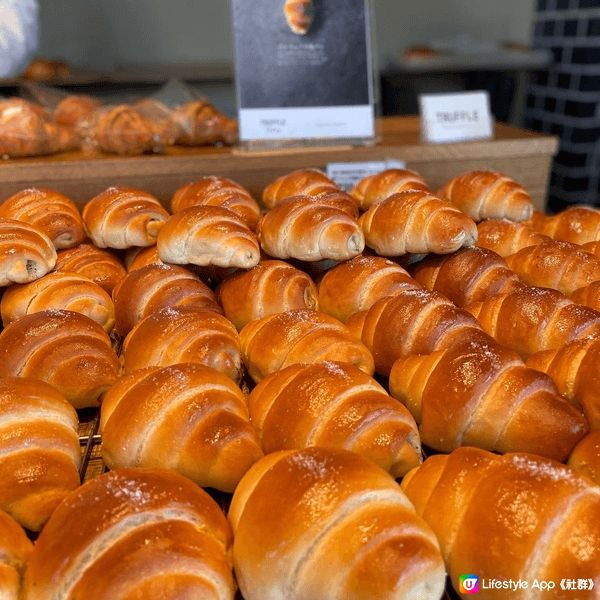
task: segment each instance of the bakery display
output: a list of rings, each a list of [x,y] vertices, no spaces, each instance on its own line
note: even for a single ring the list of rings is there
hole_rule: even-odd
[[[157,246],[160,259],[165,263],[178,264],[192,264],[200,266],[234,267],[248,269],[257,265],[260,257],[259,245],[255,235],[242,219],[235,213],[219,206],[192,206],[176,213],[167,220],[157,238]]]
[[[222,309],[217,303],[214,293],[195,275],[183,267],[161,264],[150,264],[129,272],[113,290],[117,332],[123,336],[127,335],[135,325],[151,314],[164,308],[185,307],[194,307],[221,313]]]
[[[444,589],[445,572],[437,540],[394,481],[387,473],[366,459],[348,451],[330,448],[309,448],[304,450],[279,452],[267,456],[253,466],[243,478],[234,494],[229,515],[234,534],[233,554],[236,577],[245,600],[318,598],[322,599],[357,598],[384,600],[410,598],[441,598]]]
[[[51,241],[42,231],[31,225],[14,220],[0,217],[0,288],[5,287],[13,283],[27,283],[43,276],[54,268],[57,258],[56,251]]]
[[[395,477],[401,477],[421,462],[421,447],[416,425],[410,413],[388,395],[383,387],[363,371],[348,363],[327,361],[309,365],[292,365],[269,375],[254,388],[248,399],[248,405],[252,422],[258,432],[265,453],[316,446],[345,448],[368,458]]]
[[[108,293],[97,284],[86,277],[73,273],[56,271],[48,274],[41,278],[27,284],[9,286],[3,295],[0,302],[0,310],[4,327],[23,316],[52,309],[78,312],[92,319],[110,333],[115,323],[115,308],[112,300]]]
[[[75,408],[96,407],[99,396],[115,382],[119,369],[119,363],[108,336],[104,329],[93,320],[79,313],[61,310],[48,310],[24,316],[10,324],[0,333],[0,377],[31,377],[51,384],[68,399]]]
[[[156,198],[144,191],[128,187],[110,187],[87,202],[83,210],[82,215],[87,234],[95,245],[100,248],[126,249],[135,246],[143,247],[155,245],[160,230],[169,217],[167,212]]]
[[[309,275],[287,263],[279,260],[264,260],[251,269],[234,273],[222,281],[217,288],[217,296],[226,317],[240,330],[249,322],[275,314],[298,309],[318,310],[318,294],[316,286]]]
[[[523,187],[507,176],[495,171],[471,171],[455,177],[439,190],[438,195],[451,203],[476,221],[505,218],[514,221],[527,221],[533,214],[533,203],[531,197]]]
[[[112,598],[213,598],[221,600],[233,600],[235,591],[230,558],[232,539],[230,527],[216,502],[195,484],[179,474],[158,469],[120,469],[91,480],[67,497],[54,513],[39,537],[29,561],[24,581],[23,600],[50,600],[58,597],[97,600]]]
[[[201,364],[187,363],[161,368],[154,367],[137,370],[119,379],[103,397],[101,411],[101,424],[103,440],[102,454],[105,464],[112,469],[127,467],[156,467],[177,471],[201,486],[232,492],[241,478],[251,465],[262,457],[259,439],[249,421],[245,398],[239,388],[225,375]]]
[[[158,310],[141,321],[132,329],[123,342],[122,358],[125,374],[150,366],[166,366],[187,362],[199,363],[213,368],[225,374],[238,383],[242,374],[242,363],[240,353],[240,341],[237,331],[231,322],[221,315],[211,310],[194,307],[171,307]]]
[[[429,253],[442,254],[451,253],[462,247],[474,245],[477,238],[477,229],[474,221],[449,203],[423,190],[403,192],[391,195],[383,201],[373,205],[360,217],[359,222],[365,235],[366,245],[373,249],[379,255],[391,257],[404,255],[410,253]]]
[[[458,590],[461,575],[474,572],[482,579],[502,578],[532,582],[538,580],[556,582],[556,592],[562,579],[592,578],[594,589],[578,590],[575,595],[582,600],[598,597],[595,587],[600,583],[600,495],[597,487],[589,479],[577,476],[568,466],[530,454],[511,454],[500,456],[473,448],[460,448],[448,455],[432,456],[403,480],[402,488],[415,507],[417,512],[431,527],[436,534],[453,587]],[[528,600],[532,593],[531,582],[527,588],[511,592],[511,597]],[[479,597],[488,599],[501,597],[495,589],[479,590]],[[550,591],[545,597],[561,597]]]
[[[33,548],[32,544],[19,524],[6,513],[0,509],[0,597],[6,600],[18,600],[21,596],[20,589],[25,566]]]
[[[2,511],[6,512],[24,527],[33,531],[39,531],[57,506],[70,492],[79,486],[80,452],[78,434],[78,420],[76,412],[66,399],[51,385],[34,379],[6,377],[0,377],[0,482],[0,532],[2,528]],[[0,574],[2,570],[1,562],[3,537],[0,535]],[[0,575],[0,593],[2,589],[2,579]]]
[[[46,188],[27,188],[5,199],[0,205],[0,217],[29,223],[48,236],[57,250],[77,246],[83,242],[85,237],[84,228],[81,216],[75,203],[62,193]]]
[[[404,169],[387,169],[375,175],[368,176],[359,181],[352,189],[351,194],[363,211],[368,210],[372,205],[383,201],[392,195],[399,192],[420,190],[430,191],[424,179],[416,172]]]

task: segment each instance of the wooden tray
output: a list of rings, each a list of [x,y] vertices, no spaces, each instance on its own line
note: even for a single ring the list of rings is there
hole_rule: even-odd
[[[529,190],[538,209],[544,208],[551,161],[558,148],[557,138],[538,134],[497,123],[495,139],[451,144],[424,144],[420,142],[418,117],[388,117],[379,120],[380,141],[372,146],[301,147],[259,152],[244,152],[235,148],[170,148],[166,154],[125,157],[103,154],[66,153],[49,157],[6,160],[0,164],[0,182],[3,198],[28,186],[52,186],[81,204],[110,185],[129,185],[139,187],[154,194],[166,204],[177,187],[205,175],[220,175],[230,177],[247,187],[258,199],[264,186],[279,175],[298,168],[312,167],[323,168],[329,162],[375,161],[389,159],[405,160],[408,167],[421,173],[434,189],[461,172],[474,169],[495,169],[504,172],[521,183]]]

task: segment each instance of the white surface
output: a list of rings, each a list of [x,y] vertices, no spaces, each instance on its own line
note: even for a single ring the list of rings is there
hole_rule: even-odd
[[[345,191],[349,191],[362,179],[368,176],[374,175],[388,169],[401,169],[407,167],[404,161],[392,159],[381,161],[345,162],[328,163],[326,167],[326,174],[331,179],[340,187]]]
[[[0,0],[0,77],[12,77],[20,74],[29,63],[37,49],[38,43],[38,6],[36,0]]]

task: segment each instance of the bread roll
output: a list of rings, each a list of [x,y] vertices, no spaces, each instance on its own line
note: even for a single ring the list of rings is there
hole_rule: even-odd
[[[229,519],[234,531],[234,560],[236,576],[245,600],[295,600],[313,598],[324,600],[359,598],[364,600],[439,599],[444,592],[445,574],[437,540],[423,521],[415,515],[413,508],[391,476],[366,459],[346,450],[316,447],[295,451],[284,451],[269,455],[254,465],[243,478],[235,492],[229,513]]]
[[[324,192],[335,191],[339,190],[338,186],[321,171],[317,169],[299,169],[281,176],[265,187],[262,199],[264,205],[268,208],[272,208],[277,204],[289,197],[299,195],[315,196]]]
[[[0,508],[8,513],[22,525],[30,530],[39,531],[57,506],[69,492],[79,486],[80,450],[78,432],[78,419],[75,410],[55,388],[41,381],[23,378],[3,377],[0,381],[0,482]]]
[[[101,105],[100,100],[86,95],[77,95],[73,94],[66,97],[58,103],[54,110],[53,117],[55,122],[61,125],[75,127],[85,121],[90,119],[93,114]]]
[[[76,205],[66,196],[57,191],[46,188],[27,188],[9,197],[0,204],[0,217],[17,220],[30,224],[48,236],[57,249],[70,248],[78,245],[83,242],[85,236],[82,218]]]
[[[251,230],[255,230],[260,216],[260,209],[257,203],[247,190],[240,185],[228,178],[215,176],[207,176],[177,189],[171,200],[171,211],[176,213],[192,206],[206,205],[219,206],[235,213]]]
[[[306,310],[294,310],[269,316],[246,325],[240,333],[241,348],[243,360],[252,379],[257,383],[270,374],[290,365],[299,363],[313,364],[328,360],[333,360],[351,363],[369,375],[373,374],[373,358],[365,346],[352,337],[348,328],[332,317],[316,311]]]
[[[596,311],[600,312],[600,281],[595,281],[588,285],[575,290],[570,296],[570,299],[575,302],[591,308]]]
[[[387,169],[377,174],[368,176],[360,180],[354,187],[351,193],[363,211],[368,210],[372,205],[383,201],[393,194],[401,192],[419,190],[428,191],[429,189],[424,179],[418,174],[412,171],[404,169]]]
[[[583,251],[579,245],[550,240],[543,243],[525,248],[506,259],[508,266],[528,285],[555,289],[566,295],[570,295],[576,290],[600,279],[600,258],[590,253]]]
[[[453,254],[441,256],[430,256],[415,264],[412,270],[415,280],[429,290],[441,293],[458,306],[463,307],[474,302],[482,301],[497,294],[504,293],[519,289],[524,286],[515,273],[509,269],[505,261],[493,251],[482,248],[473,247],[460,250]]]
[[[23,600],[48,600],[60,598],[95,600],[143,598],[149,600],[168,598],[205,598],[213,600],[233,600],[235,591],[230,562],[232,538],[231,531],[221,510],[214,500],[192,482],[178,474],[158,469],[122,469],[107,473],[89,481],[66,499],[54,513],[38,539],[29,562],[25,578]]]
[[[533,215],[533,202],[527,191],[520,185],[509,177],[495,171],[471,171],[462,174],[449,181],[438,193],[440,197],[446,199],[477,222],[487,219],[499,219],[504,218],[514,221],[526,221]]]
[[[586,420],[579,410],[560,397],[549,377],[525,366],[518,356],[491,340],[465,338],[446,349],[426,355],[411,355],[399,358],[391,369],[389,384],[391,394],[406,405],[419,425],[423,443],[437,451],[449,452],[460,446],[474,446],[503,453],[519,451],[530,452],[558,460],[565,460],[577,442],[584,436],[588,429]]]
[[[110,333],[115,323],[115,309],[111,298],[105,290],[88,278],[74,273],[54,272],[28,284],[14,285],[7,289],[1,299],[0,306],[3,324],[6,326],[24,315],[52,309],[62,309],[80,313],[92,319]]]
[[[550,217],[540,216],[534,223],[535,228],[555,240],[578,244],[582,244],[600,241],[600,210],[589,206],[572,206]]]
[[[111,253],[97,248],[90,244],[81,244],[75,248],[58,252],[55,271],[76,273],[91,279],[108,293],[112,294],[113,289],[120,280],[127,274],[120,261]]]
[[[264,260],[252,269],[235,273],[223,281],[219,286],[217,291],[219,303],[223,306],[225,316],[240,330],[251,321],[295,309],[307,309],[316,310],[318,305],[317,289],[309,275],[282,261],[276,260]]]
[[[227,209],[216,206],[194,206],[183,210],[170,217],[159,235],[157,244],[160,259],[165,263],[178,264],[192,264],[202,266],[235,267],[248,269],[258,264],[260,253],[256,236],[236,214]]]
[[[115,304],[116,324],[116,329],[119,334],[124,336],[138,323],[146,317],[161,309],[169,307],[194,307],[221,313],[222,311],[216,300],[214,293],[196,276],[184,268],[176,266],[160,264],[152,264],[130,272],[113,290],[113,296]]]
[[[243,475],[251,465],[263,456],[257,435],[249,420],[245,397],[237,386],[225,375],[201,364],[186,363],[163,368],[153,367],[138,370],[121,378],[103,397],[101,419],[103,444],[102,456],[109,469],[125,467],[158,467],[177,471],[201,486],[232,492]]]
[[[33,549],[32,544],[19,524],[7,514],[0,510],[0,597],[4,600],[19,600],[22,576],[24,572],[26,563]]]
[[[270,375],[259,383],[249,396],[248,405],[252,422],[258,432],[265,453],[316,446],[338,447],[353,451],[371,460],[395,477],[401,477],[420,463],[421,449],[416,425],[410,413],[400,404],[390,398],[384,389],[375,380],[352,364],[327,361],[310,365],[292,365]]]
[[[125,249],[134,246],[144,247],[154,245],[160,230],[168,218],[168,214],[155,197],[143,191],[127,187],[109,187],[108,189],[91,199],[85,206],[82,214],[87,234],[96,246],[103,248]]]
[[[20,98],[8,98],[0,100],[0,157],[18,157],[44,155],[52,153],[52,136],[55,131],[56,126],[49,123],[47,113],[39,106]]]
[[[52,270],[56,263],[57,257],[55,249],[50,239],[34,226],[10,219],[0,218],[0,287],[4,287],[14,283],[26,283],[41,277]]]
[[[341,263],[325,273],[319,284],[319,309],[344,323],[356,312],[369,309],[375,302],[400,290],[420,287],[408,274],[404,269],[395,263],[382,257],[372,256],[359,256],[348,261]]]
[[[137,369],[152,366],[166,366],[187,362],[199,363],[213,368],[225,374],[236,382],[240,380],[242,373],[239,338],[235,327],[224,317],[212,311],[193,307],[175,307],[160,310],[151,314],[134,327],[125,339],[123,346],[123,360],[125,373],[130,373]]]
[[[359,222],[365,236],[366,244],[377,253],[384,256],[401,256],[408,253],[428,253],[445,254],[455,252],[461,247],[473,245],[477,239],[476,225],[472,220],[450,204],[424,191],[403,192],[389,196],[386,200],[372,206],[360,217]]]
[[[313,0],[285,0],[284,7],[284,14],[288,25],[292,32],[298,35],[306,35],[310,29],[314,18],[314,9]]]
[[[65,396],[76,409],[95,406],[100,395],[114,383],[119,370],[119,363],[108,336],[101,326],[87,317],[75,312],[60,310],[48,310],[24,316],[7,326],[0,334],[0,377],[29,377],[49,383]]]
[[[508,219],[487,219],[477,224],[478,233],[477,246],[491,250],[495,252],[504,258],[530,246],[535,246],[551,239],[534,230],[524,223],[512,221]]]
[[[598,485],[600,485],[600,429],[592,432],[580,441],[571,454],[568,461],[568,465],[581,475],[588,477]]]
[[[171,112],[171,117],[177,128],[177,134],[176,143],[187,146],[209,145],[219,143],[231,145],[236,143],[238,137],[237,122],[220,112],[208,101],[201,99],[188,102],[177,107]]]
[[[432,456],[403,480],[402,487],[420,515],[429,523],[439,540],[452,585],[458,590],[460,575],[474,573],[482,580],[524,580],[530,585],[517,591],[482,589],[481,582],[478,597],[487,600],[510,597],[519,600],[561,597],[560,582],[564,579],[592,579],[595,585],[592,591],[579,590],[572,595],[580,600],[598,598],[596,589],[600,582],[600,490],[584,478],[576,476],[570,468],[548,459],[529,454],[509,454],[500,456],[474,448],[459,448],[449,455]],[[535,580],[556,582],[556,589],[548,592],[531,589]]]
[[[600,257],[600,240],[598,241],[594,241],[585,243],[581,245],[583,250],[590,253],[594,254],[596,256]]]
[[[130,272],[146,266],[155,264],[162,265],[166,264],[160,260],[157,246],[156,245],[143,248],[131,248],[126,251],[124,262],[128,272]]]
[[[359,226],[355,220],[337,206],[322,202],[318,199],[312,199],[296,195],[279,203],[265,214],[258,224],[258,235],[262,249],[270,256],[283,259],[290,258],[305,261],[317,261],[326,259],[337,260],[348,260],[358,255],[363,251],[365,243],[364,237]]]

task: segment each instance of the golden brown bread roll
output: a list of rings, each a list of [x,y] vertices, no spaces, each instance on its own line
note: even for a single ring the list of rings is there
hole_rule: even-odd
[[[101,105],[100,100],[87,95],[77,95],[73,94],[66,97],[57,104],[53,114],[54,121],[58,124],[72,127],[76,127],[81,123],[91,118],[93,114]]]
[[[332,192],[339,191],[338,186],[321,171],[317,169],[299,169],[281,176],[266,186],[263,191],[262,202],[268,208],[272,208],[277,204],[289,197],[299,195],[315,196],[325,192]]]
[[[399,358],[392,367],[389,381],[390,393],[405,404],[419,425],[419,430],[424,444],[438,451],[449,452],[461,446],[474,446],[502,453],[519,451],[530,452],[558,460],[565,460],[577,442],[584,436],[588,429],[587,421],[579,410],[562,398],[548,376],[526,367],[516,354],[503,348],[492,340],[471,340],[467,337],[446,349],[426,355],[411,355]]]
[[[491,250],[495,252],[504,258],[516,253],[525,248],[531,246],[535,246],[551,239],[534,230],[523,222],[517,222],[502,218],[504,219],[487,219],[477,224],[478,233],[477,246]]]
[[[179,363],[192,362],[211,367],[225,374],[236,382],[240,380],[242,373],[239,336],[233,324],[224,317],[212,311],[193,307],[170,307],[155,312],[138,323],[126,337],[123,346],[123,361],[125,374],[150,366],[168,366]]]
[[[158,469],[119,469],[90,480],[67,498],[53,514],[37,541],[29,562],[25,578],[23,600],[49,600],[59,598],[95,600],[143,598],[149,600],[164,598],[205,598],[213,600],[233,600],[235,591],[230,558],[232,539],[230,527],[216,502],[195,484],[179,474]]]
[[[18,600],[22,597],[20,592],[22,577],[25,570],[26,563],[33,549],[33,545],[17,522],[6,513],[0,510],[0,597],[4,600]]]
[[[271,373],[293,364],[313,364],[328,360],[333,360],[351,363],[369,375],[373,375],[373,357],[364,345],[352,337],[347,327],[329,315],[310,310],[293,310],[273,315],[248,323],[240,333],[240,341],[243,360],[252,379],[257,383]]]
[[[306,35],[310,29],[314,18],[314,9],[313,0],[285,0],[284,7],[284,14],[288,25],[292,32],[298,35]]]
[[[174,109],[171,113],[171,117],[177,128],[176,144],[188,146],[197,146],[221,143],[229,145],[236,144],[238,135],[237,128],[237,121],[228,117],[219,111],[208,101],[200,99],[188,102]]]
[[[95,406],[99,397],[116,379],[119,369],[119,363],[108,336],[101,326],[87,317],[75,312],[59,310],[48,310],[24,316],[7,326],[0,334],[0,377],[31,377],[51,384],[68,399],[75,408]]]
[[[56,250],[48,237],[34,226],[14,220],[0,217],[0,287],[4,287],[14,283],[27,283],[43,276],[54,268],[57,258]]]
[[[105,290],[91,280],[81,275],[64,272],[54,272],[27,284],[10,286],[3,295],[0,304],[1,315],[4,326],[27,314],[53,309],[62,309],[80,313],[94,320],[110,333],[115,323],[115,309],[111,298]]]
[[[478,598],[486,600],[509,597],[518,600],[562,597],[560,582],[564,579],[593,579],[594,591],[579,590],[573,594],[580,600],[598,598],[596,589],[600,582],[600,490],[587,479],[576,476],[569,467],[549,459],[523,453],[500,456],[474,448],[460,448],[448,455],[432,456],[402,481],[402,488],[421,516],[429,523],[439,540],[452,585],[458,591],[460,574],[475,573],[480,579]],[[515,591],[482,588],[481,581],[521,580],[528,583],[528,588]],[[539,582],[555,582],[557,589],[547,592],[531,589],[535,579]]]
[[[441,256],[430,256],[415,264],[411,271],[416,281],[430,291],[436,291],[444,295],[459,307],[463,307],[474,302],[481,301],[500,293],[505,293],[520,288],[524,285],[513,271],[508,268],[506,262],[493,251],[482,248],[473,247],[460,250],[453,254]]]
[[[600,257],[600,241],[591,241],[593,242],[588,242],[581,245],[582,249],[586,251],[587,252],[591,253],[598,257]]]
[[[61,251],[57,255],[55,271],[76,273],[89,278],[110,294],[119,281],[127,274],[120,261],[111,253],[97,248],[90,244],[81,244],[75,248]]]
[[[506,258],[507,265],[528,285],[555,289],[566,295],[572,294],[576,289],[586,286],[595,281],[600,280],[600,259],[592,254],[582,250],[578,245],[565,242],[550,240],[543,243],[525,248],[513,255]]]
[[[580,441],[571,454],[568,461],[568,465],[581,475],[588,477],[598,485],[600,485],[600,429],[590,433]]]
[[[574,341],[559,347],[555,350],[542,351],[534,354],[527,359],[527,365],[532,368],[548,374],[552,379],[560,392],[569,402],[582,409],[587,418],[592,430],[600,429],[600,372],[598,368],[600,361],[600,339],[584,339]]]
[[[439,599],[444,592],[445,574],[437,540],[421,518],[417,517],[412,506],[391,476],[363,457],[342,449],[313,447],[302,450],[278,452],[265,457],[249,470],[235,491],[228,516],[234,532],[234,560],[236,576],[245,600],[355,599],[372,600]]]
[[[162,368],[154,367],[138,370],[120,378],[103,397],[101,410],[102,456],[105,463],[110,469],[126,467],[153,467],[175,470],[201,486],[232,492],[241,478],[251,465],[262,457],[259,439],[249,420],[245,397],[239,388],[224,374],[199,364],[187,363]]]
[[[600,281],[594,281],[593,283],[575,290],[570,296],[571,300],[600,312]]]
[[[158,249],[156,245],[143,248],[131,248],[126,251],[124,261],[127,271],[130,272],[152,264],[164,265],[158,254]]]
[[[39,380],[3,376],[0,380],[0,482],[0,507],[25,527],[38,532],[57,506],[69,492],[79,486],[80,451],[77,414],[67,400],[52,386]]]
[[[395,263],[382,257],[372,256],[359,256],[331,268],[326,272],[319,283],[319,304],[320,310],[343,322],[347,321],[351,315],[357,312],[369,309],[375,302],[400,290],[420,287],[408,274],[404,269]]]
[[[582,244],[600,241],[600,210],[589,206],[572,206],[552,216],[539,215],[533,224],[534,228],[555,240],[569,242],[577,244]]]
[[[395,477],[401,477],[420,463],[421,451],[417,427],[410,413],[399,403],[393,400],[377,382],[355,366],[347,363],[327,361],[310,365],[292,365],[269,375],[254,388],[248,399],[251,420],[257,430],[266,454],[280,450],[297,449],[313,446],[338,447],[353,451],[371,460]]]
[[[123,155],[137,155],[153,151],[158,145],[156,125],[134,108],[125,104],[115,106],[102,108],[96,112],[89,125],[89,136],[91,143],[103,151]]]
[[[0,100],[0,156],[17,157],[42,155],[52,153],[52,137],[57,127],[48,122],[48,115],[41,107],[20,98],[9,98]]]
[[[94,197],[85,205],[82,214],[87,234],[97,247],[104,248],[124,249],[134,246],[144,247],[154,245],[157,239],[158,233],[169,217],[168,213],[154,196],[138,189],[127,187],[110,187],[103,192]]]
[[[262,249],[270,256],[283,259],[290,258],[304,261],[335,260],[347,260],[358,255],[363,251],[365,243],[363,234],[357,222],[344,211],[336,206],[326,202],[302,196],[294,196],[280,202],[266,213],[258,223],[258,236]]]
[[[45,81],[57,78],[65,78],[71,76],[71,69],[67,63],[59,60],[53,60],[41,58],[38,57],[32,60],[22,75],[24,78],[36,81]]]
[[[225,316],[240,330],[251,321],[295,309],[305,309],[318,310],[318,290],[309,275],[282,261],[276,260],[264,260],[252,269],[235,273],[224,280],[217,289],[218,301],[223,307]]]
[[[32,225],[44,233],[50,238],[56,249],[70,248],[78,245],[83,242],[85,235],[82,219],[77,207],[68,197],[54,190],[46,188],[27,188],[7,198],[0,206],[0,217],[21,221]]]
[[[245,188],[228,178],[215,176],[207,176],[177,189],[171,200],[171,211],[176,213],[192,206],[205,205],[219,206],[230,210],[239,216],[251,230],[255,230],[260,216],[260,208],[255,200]]]
[[[475,223],[467,216],[447,202],[440,199],[425,191],[404,192],[391,195],[385,200],[372,206],[360,217],[359,222],[365,236],[366,244],[378,254],[385,256],[399,256],[409,253],[428,253],[445,254],[453,252],[464,246],[472,246],[477,240],[477,229]]]
[[[533,205],[531,197],[523,187],[509,177],[498,172],[492,171],[471,171],[462,174],[447,182],[445,186],[439,190],[438,195],[450,202],[477,222],[487,219],[498,219],[503,218],[515,221],[527,221],[533,214]]]
[[[232,211],[216,206],[193,206],[177,213],[170,217],[159,234],[157,244],[160,259],[165,263],[176,264],[191,264],[202,266],[234,267],[247,269],[257,265],[260,257],[259,245],[255,235],[245,223]]]
[[[500,294],[466,307],[476,318],[484,330],[501,344],[515,350],[524,358],[543,350],[557,349],[570,342],[579,339],[586,339],[600,336],[600,313],[573,302],[556,290],[540,288],[523,287],[508,293]]]
[[[221,313],[222,311],[216,300],[214,293],[196,276],[183,267],[160,264],[152,264],[129,272],[114,289],[113,294],[115,305],[116,329],[119,334],[125,336],[138,322],[162,308],[184,306],[200,308]]]
[[[406,191],[420,190],[430,191],[424,179],[418,174],[412,171],[404,169],[387,169],[375,175],[371,175],[364,178],[357,183],[352,190],[351,194],[359,204],[360,208],[365,211],[372,205],[383,201],[393,194]]]
[[[482,330],[471,314],[458,308],[446,298],[437,293],[424,290],[411,288],[397,291],[394,295],[383,298],[372,305],[370,309],[356,313],[349,320],[347,324],[354,336],[361,340],[372,354],[377,372],[383,375],[389,375],[392,366],[398,358],[413,354],[427,354],[448,348],[455,343],[466,338],[473,340],[489,341],[489,337]]]

